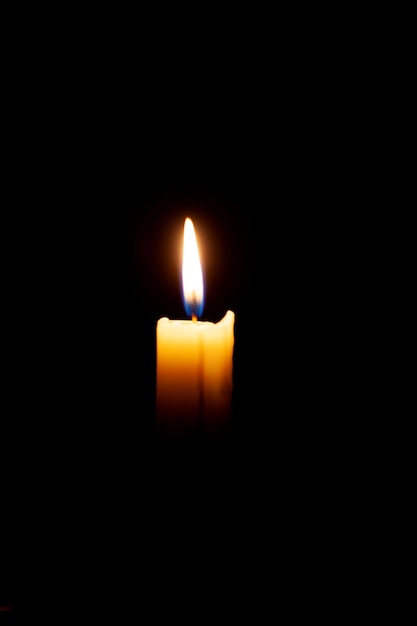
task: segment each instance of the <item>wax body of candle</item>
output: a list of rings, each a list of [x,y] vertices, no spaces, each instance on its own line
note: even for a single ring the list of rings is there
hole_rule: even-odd
[[[218,323],[206,321],[172,320],[165,317],[158,320],[156,334],[157,346],[156,417],[157,427],[160,432],[171,433],[209,433],[224,432],[230,424],[231,411],[235,314],[230,309]]]

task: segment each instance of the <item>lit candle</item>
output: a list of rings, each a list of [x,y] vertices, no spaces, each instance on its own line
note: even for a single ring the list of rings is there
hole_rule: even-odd
[[[182,320],[170,320],[166,316],[157,321],[156,336],[157,351],[156,356],[156,419],[159,432],[166,433],[213,433],[224,432],[229,425],[231,408],[235,314],[229,309],[223,318],[217,323],[199,320],[204,306],[204,282],[193,222],[186,217],[184,228],[182,276],[184,304],[186,312],[190,319]]]

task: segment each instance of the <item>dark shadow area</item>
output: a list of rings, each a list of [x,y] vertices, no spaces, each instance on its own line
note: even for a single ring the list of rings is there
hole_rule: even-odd
[[[17,153],[3,223],[3,246],[7,259],[4,298],[4,399],[0,436],[3,534],[0,563],[7,581],[0,602],[28,611],[37,605],[84,607],[91,613],[140,615],[160,588],[171,591],[165,607],[174,606],[176,590],[199,591],[195,574],[203,564],[217,569],[218,594],[237,602],[232,587],[243,596],[278,536],[282,551],[305,540],[304,519],[313,545],[314,506],[322,513],[337,504],[348,474],[355,471],[355,460],[347,461],[349,445],[361,431],[357,412],[351,410],[359,375],[350,362],[361,305],[351,299],[352,279],[361,252],[351,246],[351,235],[363,222],[351,206],[356,166],[345,151],[344,118],[328,126],[318,106],[307,120],[301,104],[305,95],[281,87],[282,99],[273,106],[269,96],[243,109],[243,98],[207,111],[183,112],[148,106],[138,115],[135,104],[125,97],[106,115],[97,97],[90,110],[58,118],[48,133],[21,127],[23,151]],[[200,239],[206,286],[203,319],[218,322],[229,308],[235,313],[232,407],[229,428],[219,436],[161,437],[155,432],[156,325],[158,318],[185,319],[180,286],[180,256],[184,218],[191,216]],[[179,562],[189,575],[179,581]]]

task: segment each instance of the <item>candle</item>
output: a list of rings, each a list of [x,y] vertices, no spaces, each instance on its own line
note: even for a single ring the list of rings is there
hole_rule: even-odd
[[[218,323],[197,319],[202,315],[204,304],[204,291],[203,276],[193,222],[189,218],[185,218],[184,229],[182,275],[184,305],[187,315],[192,319],[172,320],[164,317],[158,320],[156,331],[156,421],[159,432],[173,434],[215,433],[224,432],[229,425],[231,408],[235,314],[230,309]]]

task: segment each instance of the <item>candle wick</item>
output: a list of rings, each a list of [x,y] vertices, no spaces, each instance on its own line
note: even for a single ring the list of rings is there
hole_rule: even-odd
[[[191,317],[193,322],[196,322],[197,320],[197,316],[195,312],[197,307],[197,301],[196,292],[194,289],[192,292],[192,300],[191,298],[192,306],[192,313]]]

